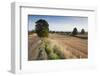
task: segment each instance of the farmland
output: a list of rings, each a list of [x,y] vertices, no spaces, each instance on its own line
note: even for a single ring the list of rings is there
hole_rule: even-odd
[[[63,35],[55,33],[50,33],[48,38],[45,39],[50,42],[47,44],[49,44],[53,46],[57,45],[55,46],[59,47],[58,51],[60,48],[60,52],[64,57],[64,59],[75,59],[79,58],[77,59],[82,58],[87,58],[88,56],[88,39],[86,38],[81,38],[78,34],[78,37],[76,37],[68,35]],[[42,43],[41,41],[41,38],[38,37],[36,33],[31,33],[33,34],[29,34],[28,37],[28,60],[40,60],[40,51],[37,49],[39,49],[39,45],[40,47]],[[48,60],[48,56],[47,51],[46,53],[45,51],[41,53],[44,55],[44,59],[42,60]]]

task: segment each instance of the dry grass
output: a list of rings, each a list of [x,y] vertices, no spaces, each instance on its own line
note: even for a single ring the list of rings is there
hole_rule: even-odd
[[[87,58],[88,56],[88,42],[87,44],[88,40],[87,39],[83,39],[75,37],[62,35],[56,34],[51,34],[50,33],[49,38],[45,38],[51,43],[49,43],[51,47],[56,47],[56,46],[60,48],[55,52],[61,55],[62,56],[67,59],[80,58]],[[40,50],[39,52],[38,50],[39,46],[41,45],[41,41],[39,37],[38,38],[36,34],[31,34],[30,36],[29,34],[28,41],[28,60],[37,60],[37,59],[39,55]]]

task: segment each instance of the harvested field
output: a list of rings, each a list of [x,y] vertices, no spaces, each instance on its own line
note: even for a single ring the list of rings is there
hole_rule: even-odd
[[[49,34],[49,37],[47,38],[48,42],[49,40],[51,45],[56,45],[62,50],[59,52],[63,54],[65,59],[74,59],[72,58],[76,59],[79,58],[77,59],[82,58],[87,58],[88,56],[88,42],[87,44],[88,40],[86,39],[84,39],[71,36],[67,35],[53,34]],[[41,40],[36,34],[32,34],[28,36],[28,60],[38,60],[39,58],[40,51],[38,50],[37,50],[41,44]],[[47,52],[42,52],[46,55],[44,55],[44,60],[47,60],[48,58],[48,57],[46,53]]]

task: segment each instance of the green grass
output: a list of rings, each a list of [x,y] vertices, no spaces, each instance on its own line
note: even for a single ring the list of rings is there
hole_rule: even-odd
[[[48,59],[53,60],[59,59],[63,59],[63,56],[60,51],[60,48],[56,46],[51,46],[50,42],[44,39],[44,41],[42,38],[42,43],[39,49],[40,50],[45,51],[47,53]]]
[[[60,59],[60,57],[55,53],[51,53],[49,56],[50,59],[55,59],[53,60],[57,59]]]

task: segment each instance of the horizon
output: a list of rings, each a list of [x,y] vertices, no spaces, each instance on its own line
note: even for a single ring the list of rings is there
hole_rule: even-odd
[[[54,31],[56,32],[73,32],[71,31]],[[28,30],[28,32],[36,31],[34,30],[36,29],[32,30]],[[51,32],[49,31],[54,32],[51,30],[48,31]],[[82,31],[77,31],[80,32]],[[89,31],[84,31],[87,32]],[[73,27],[73,29],[74,29],[74,28]]]

